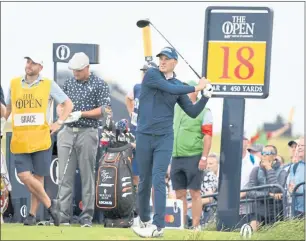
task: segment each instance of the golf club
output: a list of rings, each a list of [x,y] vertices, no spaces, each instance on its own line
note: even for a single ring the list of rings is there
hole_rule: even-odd
[[[59,184],[58,190],[57,194],[56,199],[53,199],[53,202],[55,206],[59,209],[60,205],[59,199],[59,195],[65,176],[68,166],[68,165],[70,161],[71,155],[76,142],[77,136],[77,134],[74,134],[73,143],[69,151],[68,157],[66,163],[64,170],[62,179],[60,183]]]
[[[201,77],[183,57],[176,49],[167,39],[152,23],[149,19],[142,19],[138,21],[137,22],[136,24],[139,28],[143,28],[149,25],[149,24],[164,38],[172,48],[174,48],[177,53],[184,61],[189,67],[197,76],[200,80],[201,78]],[[203,90],[201,92],[203,95]]]

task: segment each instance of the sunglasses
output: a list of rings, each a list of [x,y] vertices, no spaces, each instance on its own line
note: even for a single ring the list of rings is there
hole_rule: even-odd
[[[269,156],[276,155],[276,153],[274,152],[266,152],[264,151],[260,153],[262,154],[260,155],[265,156]]]

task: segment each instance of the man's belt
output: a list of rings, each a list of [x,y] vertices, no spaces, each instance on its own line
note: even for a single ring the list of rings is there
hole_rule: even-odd
[[[65,128],[72,131],[73,132],[82,132],[87,130],[90,129],[96,130],[98,128],[90,127],[72,127],[66,126],[63,128]]]

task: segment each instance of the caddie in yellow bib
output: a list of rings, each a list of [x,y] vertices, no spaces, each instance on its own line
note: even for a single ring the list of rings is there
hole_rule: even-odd
[[[28,215],[24,220],[24,225],[36,225],[36,216],[40,201],[48,210],[49,214],[54,221],[54,225],[59,225],[60,220],[59,209],[55,202],[50,199],[43,186],[45,176],[49,176],[52,153],[52,147],[51,135],[60,129],[61,126],[72,111],[73,105],[71,101],[68,97],[54,81],[42,77],[40,73],[43,68],[43,61],[38,55],[25,56],[27,60],[25,67],[25,76],[11,79],[7,100],[7,106],[5,116],[6,121],[11,115],[12,123],[12,137],[10,145],[10,149],[13,154],[12,158],[15,166],[15,172],[17,176],[13,176],[17,182],[12,182],[14,191],[14,183],[19,183],[26,186],[31,193],[31,205],[28,209]],[[52,109],[53,100],[63,106],[63,112],[57,121],[50,120],[53,115]],[[23,188],[18,194],[20,197],[25,195]]]
[[[48,102],[50,93],[51,81],[47,79],[42,79],[39,84],[30,88],[23,88],[21,84],[21,78],[14,78],[11,82],[12,129],[13,129],[11,144],[10,148],[12,153],[16,154],[21,153],[31,153],[49,149],[51,145],[50,129],[46,116],[48,106]]]

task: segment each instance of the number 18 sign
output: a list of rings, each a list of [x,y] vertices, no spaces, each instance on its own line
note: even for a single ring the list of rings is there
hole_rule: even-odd
[[[203,54],[203,66],[202,75],[211,80],[214,90],[214,97],[266,98],[269,94],[270,63],[271,57],[272,36],[273,22],[273,13],[271,9],[264,7],[221,7],[210,7],[206,9]]]

